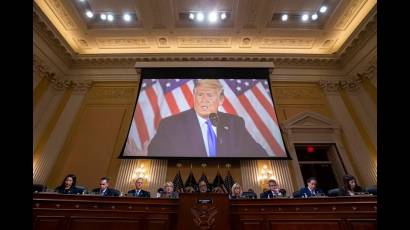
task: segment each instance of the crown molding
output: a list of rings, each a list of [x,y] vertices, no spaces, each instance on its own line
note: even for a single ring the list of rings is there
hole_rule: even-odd
[[[184,54],[180,53],[166,54],[146,54],[142,53],[138,54],[110,54],[94,55],[78,54],[73,51],[43,14],[36,4],[33,4],[33,30],[39,34],[50,46],[55,53],[71,68],[102,68],[134,68],[135,63],[140,62],[198,62],[196,61],[207,62],[273,62],[276,68],[298,68],[341,69],[366,43],[371,37],[377,34],[377,12],[376,6],[364,21],[363,26],[359,26],[341,49],[340,53],[326,55],[294,54],[282,55],[284,54],[254,54],[250,53],[226,54]]]
[[[342,66],[345,66],[349,60],[351,60],[366,44],[370,39],[377,35],[377,12],[375,7],[368,16],[363,22],[362,26],[359,26],[354,33],[353,32],[351,38],[347,41],[345,46],[340,49],[341,51],[339,57]]]

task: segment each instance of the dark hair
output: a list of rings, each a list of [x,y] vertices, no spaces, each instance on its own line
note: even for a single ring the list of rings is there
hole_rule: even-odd
[[[355,177],[354,177],[350,175],[346,175],[343,177],[343,181],[344,187],[346,191],[349,190],[355,191],[356,190],[359,188],[359,185],[358,185],[356,180]],[[349,181],[353,180],[356,182],[356,185],[354,189],[352,190],[350,185],[349,182]]]
[[[160,187],[161,188],[158,188],[157,192],[160,193],[164,192],[164,189]]]
[[[69,175],[65,176],[60,186],[58,187],[65,188],[65,182],[68,177],[71,177],[73,181],[71,187],[73,187],[73,189],[76,185],[76,176],[73,174],[67,174]]]
[[[109,178],[107,177],[103,177],[100,179],[101,180],[99,181],[106,180],[108,184],[109,181]]]
[[[277,184],[276,180],[270,179],[268,182],[268,184],[271,183]]]
[[[316,177],[310,177],[307,179],[307,183],[309,183],[313,180],[316,180],[317,181]]]

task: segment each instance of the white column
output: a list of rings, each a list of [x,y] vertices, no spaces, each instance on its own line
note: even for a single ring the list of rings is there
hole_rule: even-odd
[[[377,151],[377,120],[373,120],[378,118],[376,112],[372,113],[365,110],[365,108],[361,102],[360,103],[360,98],[364,96],[359,92],[363,89],[362,88],[359,83],[353,80],[346,84],[345,84],[343,88],[344,88],[353,106],[353,108],[357,114],[359,118],[361,123],[364,125],[371,140]],[[369,107],[373,105],[371,104],[372,105],[368,105],[365,107]]]
[[[361,176],[365,180],[361,182],[367,186],[370,185],[377,184],[377,162],[370,157],[370,153],[362,139],[359,132],[354,123],[340,95],[339,91],[340,87],[338,82],[322,82],[321,86],[325,91],[327,100],[335,117],[341,125],[346,138],[348,143],[347,144],[352,155],[354,162],[353,162],[357,167]]]
[[[80,107],[86,93],[86,90],[79,90],[81,91],[74,90],[63,111],[58,119],[56,124],[49,138],[43,148],[39,158],[33,168],[33,182],[38,183],[45,184],[51,170],[56,160],[67,137],[69,131],[72,125],[76,115]]]
[[[254,189],[254,190],[256,194],[261,194],[262,190],[259,185],[258,180],[258,170],[257,161],[255,160],[241,160],[240,163],[242,179],[242,183],[243,183],[242,187],[246,190],[250,188]]]
[[[38,142],[41,135],[47,126],[51,118],[54,114],[59,104],[64,93],[64,88],[55,87],[54,84],[50,84],[47,90],[41,98],[37,106],[32,109],[34,109],[33,114],[33,152]]]

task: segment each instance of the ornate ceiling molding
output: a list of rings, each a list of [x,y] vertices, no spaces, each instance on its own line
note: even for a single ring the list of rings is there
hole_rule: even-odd
[[[39,35],[49,46],[58,57],[69,67],[73,61],[73,51],[66,48],[66,46],[62,45],[62,38],[56,36],[50,28],[52,27],[51,23],[45,20],[45,16],[41,14],[40,10],[34,4],[33,11],[33,31]]]
[[[361,27],[363,28],[360,32],[356,33],[358,35],[357,36],[350,40],[350,42],[340,55],[340,61],[343,66],[350,60],[351,60],[354,55],[366,45],[366,44],[372,37],[377,36],[377,14],[378,13],[374,12],[370,19],[366,21],[366,22],[365,26]]]
[[[46,79],[51,83],[54,88],[58,90],[67,89],[72,89],[75,91],[83,91],[88,89],[92,87],[93,81],[89,80],[85,80],[83,81],[64,79],[56,76],[56,73],[52,72],[48,66],[36,55],[34,53],[33,58],[33,74],[35,74],[41,78],[45,78]]]
[[[366,43],[371,37],[377,35],[377,13],[375,9],[370,18],[365,18],[365,26],[360,26],[356,29],[362,30],[358,33],[353,33],[352,36],[357,35],[355,38],[349,39],[348,43],[342,53],[326,55],[292,54],[287,55],[279,54],[253,54],[251,53],[213,54],[138,54],[120,55],[116,54],[92,55],[80,55],[75,53],[64,45],[63,37],[58,36],[53,32],[51,23],[46,20],[44,15],[41,15],[41,9],[33,8],[33,30],[39,34],[49,45],[54,52],[71,68],[88,68],[92,67],[99,68],[132,68],[136,62],[161,62],[165,61],[172,62],[197,61],[216,61],[220,62],[227,61],[233,61],[237,62],[244,61],[265,62],[263,61],[274,62],[276,68],[320,68],[339,69],[343,67],[350,58],[356,54]],[[304,44],[309,46],[309,43]]]

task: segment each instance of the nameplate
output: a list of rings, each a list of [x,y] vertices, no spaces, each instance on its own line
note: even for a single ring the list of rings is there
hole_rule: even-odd
[[[198,201],[197,199],[197,204],[212,204],[213,202],[213,200],[211,199],[199,199]]]

